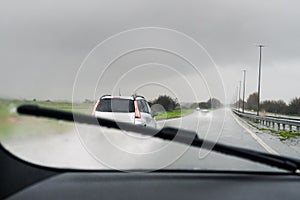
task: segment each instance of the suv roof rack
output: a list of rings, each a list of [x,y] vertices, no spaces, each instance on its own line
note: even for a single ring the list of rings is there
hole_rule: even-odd
[[[134,99],[138,97],[143,98],[144,98],[144,96],[138,95],[132,95],[132,96]]]
[[[106,97],[107,96],[112,96],[107,94],[106,95],[102,95],[100,98]]]
[[[134,99],[137,98],[141,98],[145,99],[145,97],[141,95],[132,95],[130,96]],[[102,95],[100,98],[100,99],[106,97],[112,97],[112,95],[106,94],[107,95]],[[119,96],[122,97],[124,96]]]

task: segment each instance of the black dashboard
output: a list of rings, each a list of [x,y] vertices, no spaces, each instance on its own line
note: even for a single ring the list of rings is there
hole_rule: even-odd
[[[266,199],[278,200],[287,199],[299,199],[300,195],[300,176],[277,174],[260,174],[224,173],[201,172],[197,173],[169,172],[139,173],[124,173],[102,172],[82,173],[64,173],[50,178],[32,185],[11,196],[9,199],[175,199],[247,199],[251,200]]]

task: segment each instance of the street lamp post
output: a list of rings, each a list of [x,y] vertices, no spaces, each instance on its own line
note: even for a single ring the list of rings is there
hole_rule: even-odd
[[[238,108],[239,112],[240,110],[241,105],[240,107],[240,101],[241,97],[240,99],[241,91],[241,81],[239,81],[239,86],[238,99]]]
[[[245,86],[246,82],[245,84],[246,78],[246,70],[245,69],[241,71],[243,71],[243,104],[242,111],[244,114],[245,106]]]
[[[236,93],[236,99],[237,101],[238,97],[238,93],[239,89],[237,84],[237,86],[236,90],[237,88]],[[236,101],[236,106],[236,110],[238,110],[238,102]]]
[[[265,45],[260,45],[262,44],[258,45],[259,49],[259,66],[258,81],[258,92],[257,107],[257,116],[259,116],[260,104],[260,90],[261,88],[260,86],[261,82],[260,84],[261,80],[261,67],[262,53],[262,49],[264,46]]]

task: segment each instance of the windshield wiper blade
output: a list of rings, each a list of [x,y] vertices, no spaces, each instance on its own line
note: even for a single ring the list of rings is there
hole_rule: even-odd
[[[292,172],[293,173],[300,173],[300,160],[283,156],[275,155],[247,149],[243,148],[230,146],[205,140],[205,145],[204,145],[204,140],[199,138],[198,137],[196,132],[181,129],[170,127],[165,127],[159,130],[153,128],[138,126],[132,124],[110,120],[109,119],[99,118],[94,117],[94,116],[59,110],[44,108],[34,105],[22,105],[18,107],[17,112],[21,114],[31,115],[41,117],[45,117],[54,119],[87,124],[93,125],[102,126],[109,128],[119,129],[127,131],[134,132],[145,135],[149,135],[155,137],[167,140],[172,140],[184,144],[190,145],[196,147],[205,149],[210,148],[214,151],[228,155],[235,156],[240,158],[249,160]]]

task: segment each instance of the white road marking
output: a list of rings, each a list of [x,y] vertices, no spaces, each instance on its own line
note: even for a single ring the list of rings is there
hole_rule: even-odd
[[[278,152],[277,152],[268,145],[260,138],[252,131],[247,127],[238,120],[240,119],[236,119],[238,118],[231,112],[231,114],[238,124],[246,130],[264,149],[268,152],[272,154],[277,154],[278,156]]]

